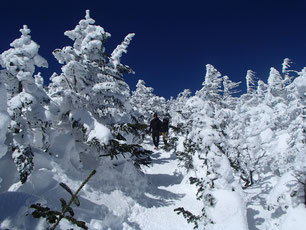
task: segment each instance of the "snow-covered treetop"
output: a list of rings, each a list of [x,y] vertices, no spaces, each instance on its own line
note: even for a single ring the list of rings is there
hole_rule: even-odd
[[[201,84],[207,86],[211,84],[215,85],[213,86],[219,89],[221,86],[220,84],[222,80],[220,77],[221,77],[221,73],[212,65],[211,64],[207,64],[206,66],[206,70],[205,81]]]
[[[288,72],[288,70],[291,66],[292,62],[289,58],[285,58],[283,61],[282,66],[282,72],[283,74],[287,74]]]
[[[247,72],[246,79],[247,89],[247,93],[251,93],[255,90],[253,88],[255,85],[255,72],[251,70],[248,70]]]
[[[21,34],[22,34],[20,38],[13,41],[10,45],[12,48],[4,52],[0,56],[0,65],[4,68],[9,72],[14,75],[19,72],[27,72],[31,75],[35,72],[35,65],[39,67],[48,67],[47,61],[38,54],[39,46],[38,44],[31,40],[31,36],[29,35],[31,31],[25,24],[22,29],[20,29]]]
[[[74,45],[73,46],[78,55],[84,55],[88,60],[95,61],[101,60],[102,55],[105,51],[104,44],[111,35],[107,32],[102,27],[94,25],[95,21],[90,16],[90,11],[86,9],[85,19],[80,20],[79,24],[73,30],[67,31],[64,34],[74,41]]]
[[[141,85],[145,85],[145,81],[140,79],[140,81],[139,79],[136,85],[136,87],[140,87]]]
[[[240,85],[241,81],[239,82],[232,82],[229,78],[228,76],[224,76],[223,79],[223,84],[224,92],[223,96],[224,98],[228,98],[231,95],[235,93],[239,93],[240,91],[236,89],[234,88],[236,88]]]
[[[106,32],[102,26],[94,25],[95,21],[90,17],[90,12],[88,9],[86,12],[85,19],[80,20],[78,24],[73,30],[67,31],[64,34],[74,41],[73,47],[67,46],[62,49],[56,49],[53,53],[57,60],[62,64],[66,64],[72,61],[82,62],[83,64],[87,63],[94,67],[98,67],[106,73],[120,79],[123,73],[133,73],[132,69],[128,66],[121,64],[120,61],[122,54],[127,52],[127,48],[130,42],[135,34],[131,33],[127,35],[122,43],[112,52],[111,56],[107,55],[105,48],[105,44],[110,37],[111,37],[110,33]]]
[[[140,79],[137,83],[136,86],[135,94],[139,94],[139,93],[143,94],[146,93],[148,94],[153,93],[154,89],[151,87],[147,87],[145,81]]]
[[[279,72],[279,71],[272,67],[270,69],[270,73],[268,79],[268,83],[269,87],[274,88],[281,89],[282,87],[282,77]]]
[[[177,99],[184,98],[188,98],[191,94],[191,93],[190,89],[184,89],[183,92],[180,92],[177,97]]]
[[[261,80],[259,80],[258,83],[257,89],[257,93],[260,97],[264,97],[265,94],[267,89],[267,85]]]
[[[22,32],[22,37],[30,37],[30,35],[29,35],[31,31],[28,27],[27,25],[24,25],[22,29],[20,29],[21,34]]]
[[[219,96],[219,92],[221,92],[222,84],[222,79],[221,74],[213,65],[209,64],[207,64],[206,67],[206,73],[204,82],[202,83],[203,87],[202,89],[196,92],[196,95],[201,98],[211,99],[217,101]]]

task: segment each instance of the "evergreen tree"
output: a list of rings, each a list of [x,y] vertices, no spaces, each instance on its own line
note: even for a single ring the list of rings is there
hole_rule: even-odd
[[[283,85],[285,86],[289,85],[292,81],[294,77],[293,78],[292,74],[297,74],[297,71],[291,69],[291,67],[293,63],[290,58],[286,58],[283,60],[282,67],[283,81]]]
[[[281,75],[276,69],[272,67],[270,70],[270,74],[268,78],[268,86],[269,86],[268,90],[271,95],[272,96],[276,97],[277,96],[282,96],[283,91],[282,93],[284,87],[282,83],[283,83],[283,80]]]
[[[220,92],[221,92],[222,84],[222,76],[220,72],[214,68],[215,67],[207,63],[206,68],[206,70],[205,81],[202,83],[203,87],[202,89],[196,92],[196,95],[204,100],[208,100],[216,103],[220,103],[221,99]]]
[[[127,52],[126,49],[134,34],[130,34],[124,39],[123,43],[116,48],[110,58],[107,54],[104,46],[110,36],[102,27],[94,25],[95,21],[90,16],[87,9],[85,19],[81,20],[74,30],[65,32],[65,35],[74,41],[73,47],[69,46],[53,51],[54,55],[60,63],[65,65],[62,68],[63,72],[59,75],[53,75],[49,90],[51,97],[60,102],[60,107],[65,109],[62,113],[64,114],[74,109],[79,109],[84,107],[92,113],[105,120],[109,124],[117,122],[122,123],[128,121],[129,105],[128,101],[129,93],[129,87],[121,77],[126,72],[133,72],[130,68],[120,63],[120,58],[123,52]],[[55,99],[59,96],[60,100]]]
[[[35,78],[40,80],[36,80],[32,77],[35,71],[35,66],[42,67],[48,67],[47,61],[38,54],[39,45],[31,40],[30,29],[25,25],[20,31],[22,36],[11,43],[12,48],[6,51],[1,54],[0,62],[1,66],[6,69],[1,70],[1,82],[4,82],[7,90],[7,98],[8,110],[11,120],[9,127],[8,143],[10,143],[9,148],[20,175],[21,182],[24,183],[32,171],[34,166],[33,159],[33,148],[39,148],[46,150],[48,145],[46,129],[49,125],[50,121],[47,115],[45,107],[48,103],[49,99],[42,86],[38,86],[37,83],[42,81],[41,76],[37,75]]]
[[[120,59],[123,53],[127,53],[127,48],[134,34],[128,34],[120,45],[117,46],[110,56],[106,52],[105,44],[110,36],[101,26],[94,25],[95,21],[90,16],[88,9],[86,15],[73,30],[65,32],[65,35],[74,41],[73,46],[67,46],[62,49],[56,49],[53,53],[57,60],[63,65],[61,75],[54,74],[51,78],[51,83],[49,86],[49,94],[59,111],[55,125],[56,129],[63,133],[71,133],[73,150],[69,152],[72,164],[80,166],[80,155],[90,155],[104,160],[107,155],[110,159],[125,157],[129,155],[130,159],[137,165],[150,162],[147,152],[137,144],[141,138],[141,132],[139,127],[133,124],[131,108],[129,101],[130,95],[130,91],[129,87],[122,77],[124,73],[132,73],[131,68],[120,63]],[[127,160],[125,163],[130,164]]]
[[[241,187],[234,178],[234,173],[230,166],[229,155],[230,146],[228,146],[227,136],[226,132],[233,115],[228,113],[227,106],[221,103],[221,96],[222,80],[221,75],[212,65],[207,65],[207,71],[202,89],[197,91],[196,95],[188,99],[187,103],[191,109],[190,114],[190,124],[184,144],[184,152],[177,152],[181,167],[182,165],[189,173],[194,175],[190,177],[191,184],[195,184],[198,187],[197,198],[203,202],[201,213],[193,213],[187,210],[183,207],[180,207],[175,210],[178,214],[182,213],[188,222],[193,222],[196,228],[204,229],[212,227],[213,224],[218,224],[212,214],[213,210],[217,209],[221,202],[218,198],[218,191],[223,190],[227,191],[229,195],[234,197],[242,195]],[[230,80],[226,79],[225,87],[226,86],[225,92],[230,96],[230,89],[232,89],[238,84],[227,84]],[[246,217],[242,215],[242,222],[246,224]],[[221,170],[227,168],[226,172]]]
[[[163,117],[167,115],[167,110],[168,112],[166,100],[164,97],[157,96],[153,93],[154,89],[152,87],[148,87],[146,86],[144,81],[143,80],[139,80],[136,86],[136,90],[132,92],[132,95],[130,99],[130,102],[135,112],[135,116],[138,117],[139,122],[148,124],[153,117],[154,112],[158,113],[158,116],[162,118]]]
[[[255,72],[251,71],[253,70],[248,70],[247,73],[246,77],[247,93],[250,94],[254,92],[255,80]]]
[[[266,84],[261,80],[258,81],[257,94],[258,96],[261,101],[264,100],[266,95],[267,95],[267,91],[268,87],[267,84]]]
[[[178,94],[176,99],[171,99],[169,102],[169,111],[171,119],[171,123],[174,127],[175,126],[182,128],[186,128],[188,122],[191,115],[191,110],[188,105],[188,101],[192,92],[188,89],[185,89],[184,91]]]
[[[240,91],[236,89],[240,84],[242,82],[232,82],[229,78],[228,76],[224,76],[223,79],[223,99],[225,103],[224,104],[229,106],[229,108],[235,108],[235,107],[237,103],[237,98],[233,97],[232,95],[236,93],[239,93]]]

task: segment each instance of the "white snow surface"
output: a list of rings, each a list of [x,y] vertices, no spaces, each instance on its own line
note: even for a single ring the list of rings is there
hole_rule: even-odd
[[[80,194],[81,207],[73,207],[78,218],[82,220],[86,221],[88,228],[94,230],[111,229],[176,230],[184,230],[193,229],[193,225],[189,224],[183,217],[175,213],[174,209],[182,206],[194,212],[200,212],[201,205],[199,201],[195,199],[196,191],[196,187],[189,184],[186,175],[177,168],[177,160],[174,152],[167,152],[163,150],[159,150],[152,153],[153,162],[150,168],[143,168],[145,175],[148,180],[145,190],[139,195],[135,190],[141,185],[135,184],[125,184],[131,188],[128,193],[117,189],[107,192],[102,188],[109,185],[103,183],[100,179],[106,176],[111,180],[111,175],[103,175],[103,170],[98,168],[97,174],[93,176],[91,181],[84,187]],[[35,163],[36,169],[26,184],[22,185],[18,182],[9,189],[10,192],[4,192],[0,193],[0,210],[6,210],[5,212],[0,211],[0,229],[45,229],[46,225],[44,219],[34,219],[28,214],[32,211],[28,209],[31,204],[38,202],[45,204],[54,209],[59,209],[60,205],[59,198],[63,197],[68,200],[69,194],[59,186],[59,182],[64,182],[74,191],[78,188],[87,175],[71,168],[66,160],[60,159],[57,162],[51,161],[49,156],[38,155]],[[66,221],[62,221],[58,229],[65,229],[70,228],[79,229]],[[152,150],[151,139],[147,139],[147,144],[144,146]],[[123,169],[122,173],[133,175],[129,169]],[[13,169],[7,168],[7,173]]]
[[[248,225],[246,219],[246,211],[244,213],[245,207],[243,206],[244,202],[238,194],[238,193],[228,190],[216,190],[213,194],[217,201],[215,208],[210,208],[209,211],[213,221],[217,223],[217,224],[210,225],[208,229],[213,230],[248,230]]]
[[[69,115],[74,118],[73,119],[78,121],[82,123],[86,129],[86,132],[88,136],[88,141],[90,141],[95,138],[99,140],[101,144],[102,143],[107,143],[111,137],[111,133],[109,129],[104,125],[95,119],[90,112],[81,110],[75,110]]]
[[[281,230],[287,230],[291,229],[296,230],[304,230],[305,228],[305,220],[306,210],[304,205],[300,205],[294,208],[289,208],[288,212],[281,224],[280,229]]]

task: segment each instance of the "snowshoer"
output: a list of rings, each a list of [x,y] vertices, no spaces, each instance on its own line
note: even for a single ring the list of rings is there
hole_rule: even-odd
[[[149,131],[150,133],[152,130],[152,135],[153,143],[155,147],[154,149],[158,149],[159,141],[159,137],[161,129],[161,125],[162,123],[158,117],[157,113],[154,113],[154,118],[151,120],[150,125]]]
[[[169,127],[168,126],[169,120],[165,118],[164,118],[162,123],[161,126],[161,136],[162,134],[164,144],[167,145],[167,140]]]

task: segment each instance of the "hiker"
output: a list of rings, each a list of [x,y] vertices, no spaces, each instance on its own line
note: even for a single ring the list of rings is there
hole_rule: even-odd
[[[161,123],[162,123],[158,117],[157,113],[154,113],[154,118],[151,120],[150,125],[149,132],[153,131],[152,132],[152,135],[153,143],[155,147],[154,149],[158,149],[159,142],[159,138],[161,127]]]
[[[167,144],[167,140],[169,127],[168,126],[169,120],[165,118],[164,118],[162,123],[161,126],[161,134],[163,138],[163,141],[166,147]]]

